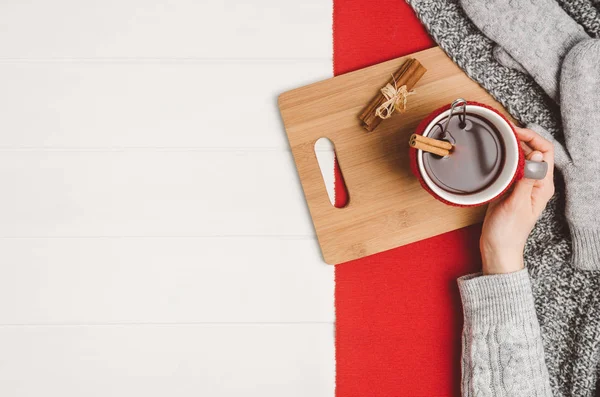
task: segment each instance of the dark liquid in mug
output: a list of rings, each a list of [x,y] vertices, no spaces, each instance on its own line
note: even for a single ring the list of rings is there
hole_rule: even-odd
[[[478,115],[467,113],[464,129],[460,127],[459,116],[453,116],[450,120],[447,130],[455,142],[448,140],[456,145],[450,155],[444,158],[428,153],[423,153],[423,162],[425,171],[434,183],[442,189],[450,193],[466,195],[479,192],[490,186],[498,177],[504,165],[505,149],[499,132],[493,124]],[[442,128],[435,126],[428,136],[437,139],[445,139],[442,135]],[[446,118],[437,123],[442,126],[446,123]]]

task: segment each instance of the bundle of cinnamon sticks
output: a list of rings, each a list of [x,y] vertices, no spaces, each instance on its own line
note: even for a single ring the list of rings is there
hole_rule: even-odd
[[[416,59],[410,58],[404,62],[400,68],[393,74],[388,84],[393,87],[396,91],[410,92],[421,77],[425,74],[426,70]],[[362,125],[367,131],[371,132],[380,124],[383,119],[377,114],[377,110],[385,103],[390,100],[384,94],[382,89],[369,103],[362,111],[359,116]],[[398,98],[402,99],[406,102],[406,98]]]

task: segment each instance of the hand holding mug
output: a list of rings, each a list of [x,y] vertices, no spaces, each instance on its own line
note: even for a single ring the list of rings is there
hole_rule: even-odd
[[[421,150],[411,150],[411,168],[423,187],[435,198],[449,205],[468,207],[490,203],[485,218],[480,243],[484,274],[509,273],[523,269],[523,253],[526,241],[537,220],[554,192],[553,176],[554,162],[554,148],[551,142],[531,130],[515,127],[495,109],[482,104],[458,99],[452,104],[436,110],[417,127],[416,133],[432,139],[449,139],[454,147],[447,157],[436,156]],[[458,116],[454,117],[453,110],[459,106]]]
[[[527,159],[538,162],[545,161],[548,165],[548,172],[542,180],[536,180],[524,178],[516,182],[512,191],[490,203],[485,218],[480,243],[484,274],[498,274],[515,272],[524,268],[523,259],[523,253],[526,241],[537,220],[554,192],[553,174],[554,164],[554,149],[552,143],[543,138],[532,130],[515,127],[519,139]]]
[[[410,149],[411,169],[425,190],[438,200],[450,205],[467,207],[483,205],[501,196],[523,176],[532,179],[543,179],[546,175],[548,164],[544,162],[523,161],[523,153],[515,130],[508,120],[498,111],[484,104],[457,99],[451,105],[447,105],[433,112],[419,124],[415,133],[424,137],[447,141],[454,146],[449,155],[441,157],[419,150]]]

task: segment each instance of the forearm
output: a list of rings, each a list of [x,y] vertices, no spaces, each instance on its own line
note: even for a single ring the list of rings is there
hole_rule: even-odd
[[[464,311],[464,325],[462,339],[463,346],[462,359],[462,393],[464,397],[481,396],[516,396],[520,397],[537,396],[551,396],[548,374],[544,359],[544,354],[539,325],[535,311],[530,282],[527,270],[522,270],[514,273],[488,276],[474,275],[466,276],[458,280]]]

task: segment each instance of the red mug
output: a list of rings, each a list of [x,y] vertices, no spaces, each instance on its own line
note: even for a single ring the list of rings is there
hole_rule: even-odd
[[[420,182],[423,188],[435,198],[449,205],[466,207],[483,205],[500,196],[510,188],[514,182],[524,177],[532,179],[543,179],[547,173],[548,164],[544,162],[535,162],[526,160],[515,131],[511,123],[498,111],[484,104],[460,99],[433,112],[419,124],[415,133],[427,137],[435,130],[444,132],[447,126],[446,121],[462,113],[464,121],[467,115],[481,119],[494,127],[497,137],[501,142],[503,149],[503,162],[492,182],[483,188],[471,193],[458,193],[445,189],[438,185],[428,173],[424,165],[424,156],[436,156],[430,153],[426,153],[421,150],[410,149],[411,170]],[[446,160],[438,157],[439,161]]]

